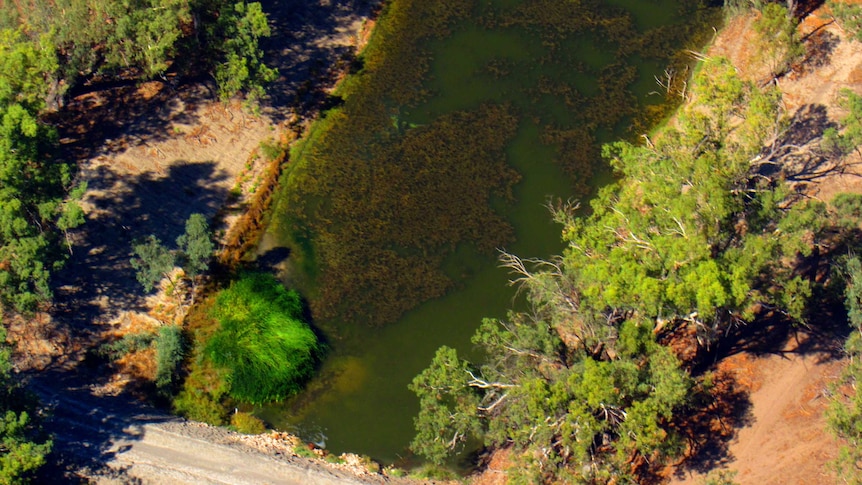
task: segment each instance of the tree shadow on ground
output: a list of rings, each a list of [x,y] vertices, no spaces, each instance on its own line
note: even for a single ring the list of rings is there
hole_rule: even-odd
[[[786,358],[797,356],[811,357],[818,364],[831,362],[844,358],[843,343],[850,332],[840,286],[834,280],[834,255],[824,255],[815,251],[811,256],[794,261],[795,273],[821,285],[815,285],[811,299],[812,307],[807,311],[805,323],[795,322],[780,312],[763,308],[758,318],[750,324],[730,326],[711,347],[698,349],[681,355],[693,376],[709,376],[712,386],[697,385],[693,402],[674,419],[674,427],[686,438],[684,460],[674,467],[674,476],[682,480],[693,473],[705,474],[712,470],[725,466],[735,459],[729,449],[739,429],[753,425],[754,419],[750,395],[752,382],[746,382],[745,372],[738,373],[740,366],[744,369],[749,358],[776,355]],[[692,341],[694,330],[684,328],[675,331],[680,335],[664,336],[672,342]]]
[[[777,137],[772,145],[761,152],[759,164],[756,166],[757,174],[769,178],[782,178],[798,190],[804,190],[806,185],[827,176],[847,174],[852,166],[848,157],[839,156],[822,149],[821,143],[825,129],[837,127],[828,117],[827,107],[821,104],[807,104],[798,108],[791,118],[787,128]]]
[[[811,72],[830,64],[832,55],[840,40],[838,36],[828,31],[822,30],[811,34],[806,45],[807,49],[806,58],[801,62],[801,67],[804,72]]]
[[[196,104],[213,101],[215,92],[213,83],[197,82],[175,87],[170,82],[152,81],[139,86],[125,83],[110,87],[96,86],[93,91],[73,96],[60,111],[48,115],[46,120],[57,128],[63,155],[66,159],[83,160],[106,154],[125,150],[133,146],[145,145],[169,139],[173,136],[172,127],[175,123],[193,125],[198,123],[198,117],[194,113]]]
[[[706,473],[711,470],[729,463],[733,458],[729,451],[730,444],[736,436],[736,432],[739,428],[754,425],[752,405],[746,388],[738,383],[735,373],[724,369],[720,369],[713,373],[711,387],[698,389],[688,409],[677,417],[675,424],[683,437],[686,451],[684,462],[677,466],[674,473],[676,477],[683,478],[691,472]]]
[[[312,117],[324,109],[329,97],[327,92],[335,83],[340,72],[358,64],[354,45],[357,39],[340,38],[355,23],[375,16],[382,2],[378,0],[326,0],[310,2],[303,0],[262,0],[262,8],[269,16],[272,36],[261,40],[261,46],[265,53],[264,61],[268,66],[278,68],[279,79],[267,86],[268,96],[264,103],[267,113],[277,122],[284,121],[289,114],[289,109],[294,109],[302,117]]]
[[[100,324],[108,323],[120,310],[133,311],[145,311],[144,293],[130,265],[133,243],[153,234],[169,248],[175,247],[175,240],[184,230],[184,223],[192,213],[201,213],[211,220],[228,196],[222,182],[229,176],[210,162],[175,162],[163,178],[147,173],[132,176],[105,166],[99,167],[86,201],[93,206],[85,224],[73,232],[74,250],[66,266],[55,275],[55,301],[53,312],[54,317],[70,326],[73,332],[98,332]]]
[[[795,3],[794,15],[798,18],[801,19],[809,15],[822,6],[826,2],[823,0],[797,0]]]
[[[95,396],[84,380],[64,370],[50,370],[27,376],[28,387],[41,401],[46,429],[52,433],[53,447],[46,466],[39,470],[37,483],[75,483],[81,481],[80,471],[84,470],[90,477],[97,476],[129,483],[129,477],[123,475],[123,469],[107,466],[110,460],[129,449],[133,443],[142,439],[146,431],[144,425],[171,422],[180,420],[141,403],[124,394],[117,396]]]

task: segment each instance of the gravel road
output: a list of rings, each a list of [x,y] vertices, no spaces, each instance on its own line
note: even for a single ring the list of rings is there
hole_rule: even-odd
[[[337,484],[356,485],[392,483],[386,476],[369,474],[361,477],[321,462],[293,455],[286,443],[268,435],[250,436],[199,423],[186,421],[140,403],[127,396],[95,396],[89,387],[73,381],[69,374],[48,372],[32,376],[28,387],[38,395],[46,409],[45,427],[53,434],[55,451],[51,458],[51,464],[39,481],[49,483],[81,481],[104,484],[295,484],[322,485]]]

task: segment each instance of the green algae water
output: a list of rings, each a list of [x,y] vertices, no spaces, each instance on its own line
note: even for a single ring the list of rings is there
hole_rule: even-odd
[[[600,159],[600,143],[643,133],[673,107],[654,79],[669,68],[683,80],[687,61],[678,52],[701,45],[715,13],[698,2],[682,0],[394,0],[386,5],[358,72],[335,93],[343,102],[316,124],[313,134],[294,149],[260,253],[286,247],[290,252],[281,277],[308,298],[315,325],[325,337],[331,351],[304,392],[282,403],[255,411],[276,428],[290,430],[335,452],[362,453],[385,463],[411,463],[408,447],[419,402],[406,388],[442,344],[457,348],[462,355],[471,355],[470,338],[484,317],[504,318],[517,301],[505,271],[497,267],[498,248],[526,257],[550,257],[564,248],[546,205],[573,199],[583,200],[610,175]]]

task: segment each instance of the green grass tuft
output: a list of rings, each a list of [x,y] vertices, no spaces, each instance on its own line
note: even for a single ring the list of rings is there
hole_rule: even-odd
[[[256,404],[281,400],[299,390],[304,382],[311,375],[319,347],[316,335],[302,319],[302,305],[299,295],[294,291],[287,290],[271,275],[249,272],[217,296],[213,316],[221,325],[206,345],[204,355],[218,367],[227,370],[227,380],[230,385],[229,395],[237,400]]]

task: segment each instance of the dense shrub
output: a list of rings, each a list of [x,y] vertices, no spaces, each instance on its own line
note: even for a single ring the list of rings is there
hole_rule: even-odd
[[[244,276],[217,295],[212,315],[219,323],[219,327],[205,345],[204,357],[226,372],[225,378],[229,385],[229,395],[239,401],[257,403],[280,400],[299,390],[304,380],[310,376],[319,347],[315,334],[302,319],[302,305],[299,295],[294,291],[287,290],[271,275],[251,273]]]

